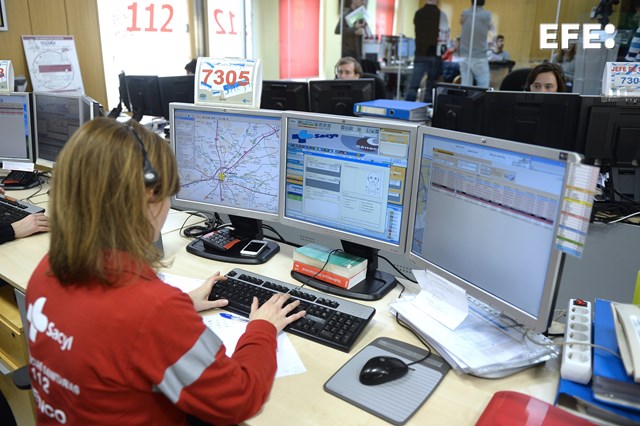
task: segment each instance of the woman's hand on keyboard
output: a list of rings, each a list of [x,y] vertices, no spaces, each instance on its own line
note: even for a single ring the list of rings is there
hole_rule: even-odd
[[[212,287],[219,281],[225,281],[227,277],[220,275],[220,272],[216,272],[215,274],[207,279],[204,284],[188,293],[193,302],[195,310],[199,312],[210,309],[223,307],[228,304],[228,300],[224,299],[209,301],[208,297],[211,292]]]
[[[11,224],[13,228],[16,239],[26,237],[39,232],[49,232],[49,225],[48,218],[42,213],[38,213],[36,214],[32,214],[18,221]]]
[[[284,306],[285,302],[289,299],[288,295],[276,293],[260,307],[258,299],[254,296],[251,308],[251,312],[248,319],[252,320],[263,319],[273,324],[276,328],[278,332],[282,331],[287,325],[303,317],[307,311],[302,311],[289,315],[301,302],[297,300]]]

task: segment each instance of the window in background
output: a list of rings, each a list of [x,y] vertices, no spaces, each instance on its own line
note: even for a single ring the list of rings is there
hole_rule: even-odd
[[[118,86],[118,75],[122,70],[128,75],[151,75],[168,76],[185,74],[184,66],[191,60],[191,41],[189,30],[188,0],[98,0],[98,8],[102,49],[108,106],[111,109],[119,103]]]
[[[251,0],[208,0],[207,5],[208,47],[208,56],[217,58],[224,57],[231,57],[252,58],[251,46],[247,42],[251,40],[250,34],[251,22],[249,21],[251,14]]]

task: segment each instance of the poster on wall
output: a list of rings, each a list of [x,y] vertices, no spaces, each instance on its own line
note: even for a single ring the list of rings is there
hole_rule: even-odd
[[[5,2],[4,0],[0,0],[0,31],[8,31],[8,27],[6,13]]]
[[[22,40],[30,76],[34,91],[71,93],[84,94],[84,90],[77,53],[73,36],[22,36]]]

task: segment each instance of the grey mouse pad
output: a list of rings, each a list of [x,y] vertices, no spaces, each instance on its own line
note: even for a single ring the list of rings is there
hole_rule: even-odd
[[[324,385],[325,391],[381,418],[395,425],[403,425],[420,408],[440,383],[451,367],[440,357],[434,354],[425,360],[417,364],[411,365],[408,373],[402,377],[393,381],[373,386],[367,386],[359,383],[359,375],[362,368],[367,361],[373,357],[383,355],[396,357],[408,363],[416,361],[422,358],[427,354],[427,350],[396,340],[382,337],[375,340],[355,355],[330,378]]]

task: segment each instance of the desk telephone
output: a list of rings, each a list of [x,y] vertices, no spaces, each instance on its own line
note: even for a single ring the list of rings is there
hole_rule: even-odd
[[[623,363],[627,374],[633,378],[636,383],[640,383],[640,305],[628,304],[612,303],[612,309],[614,317],[614,322],[617,340]]]

